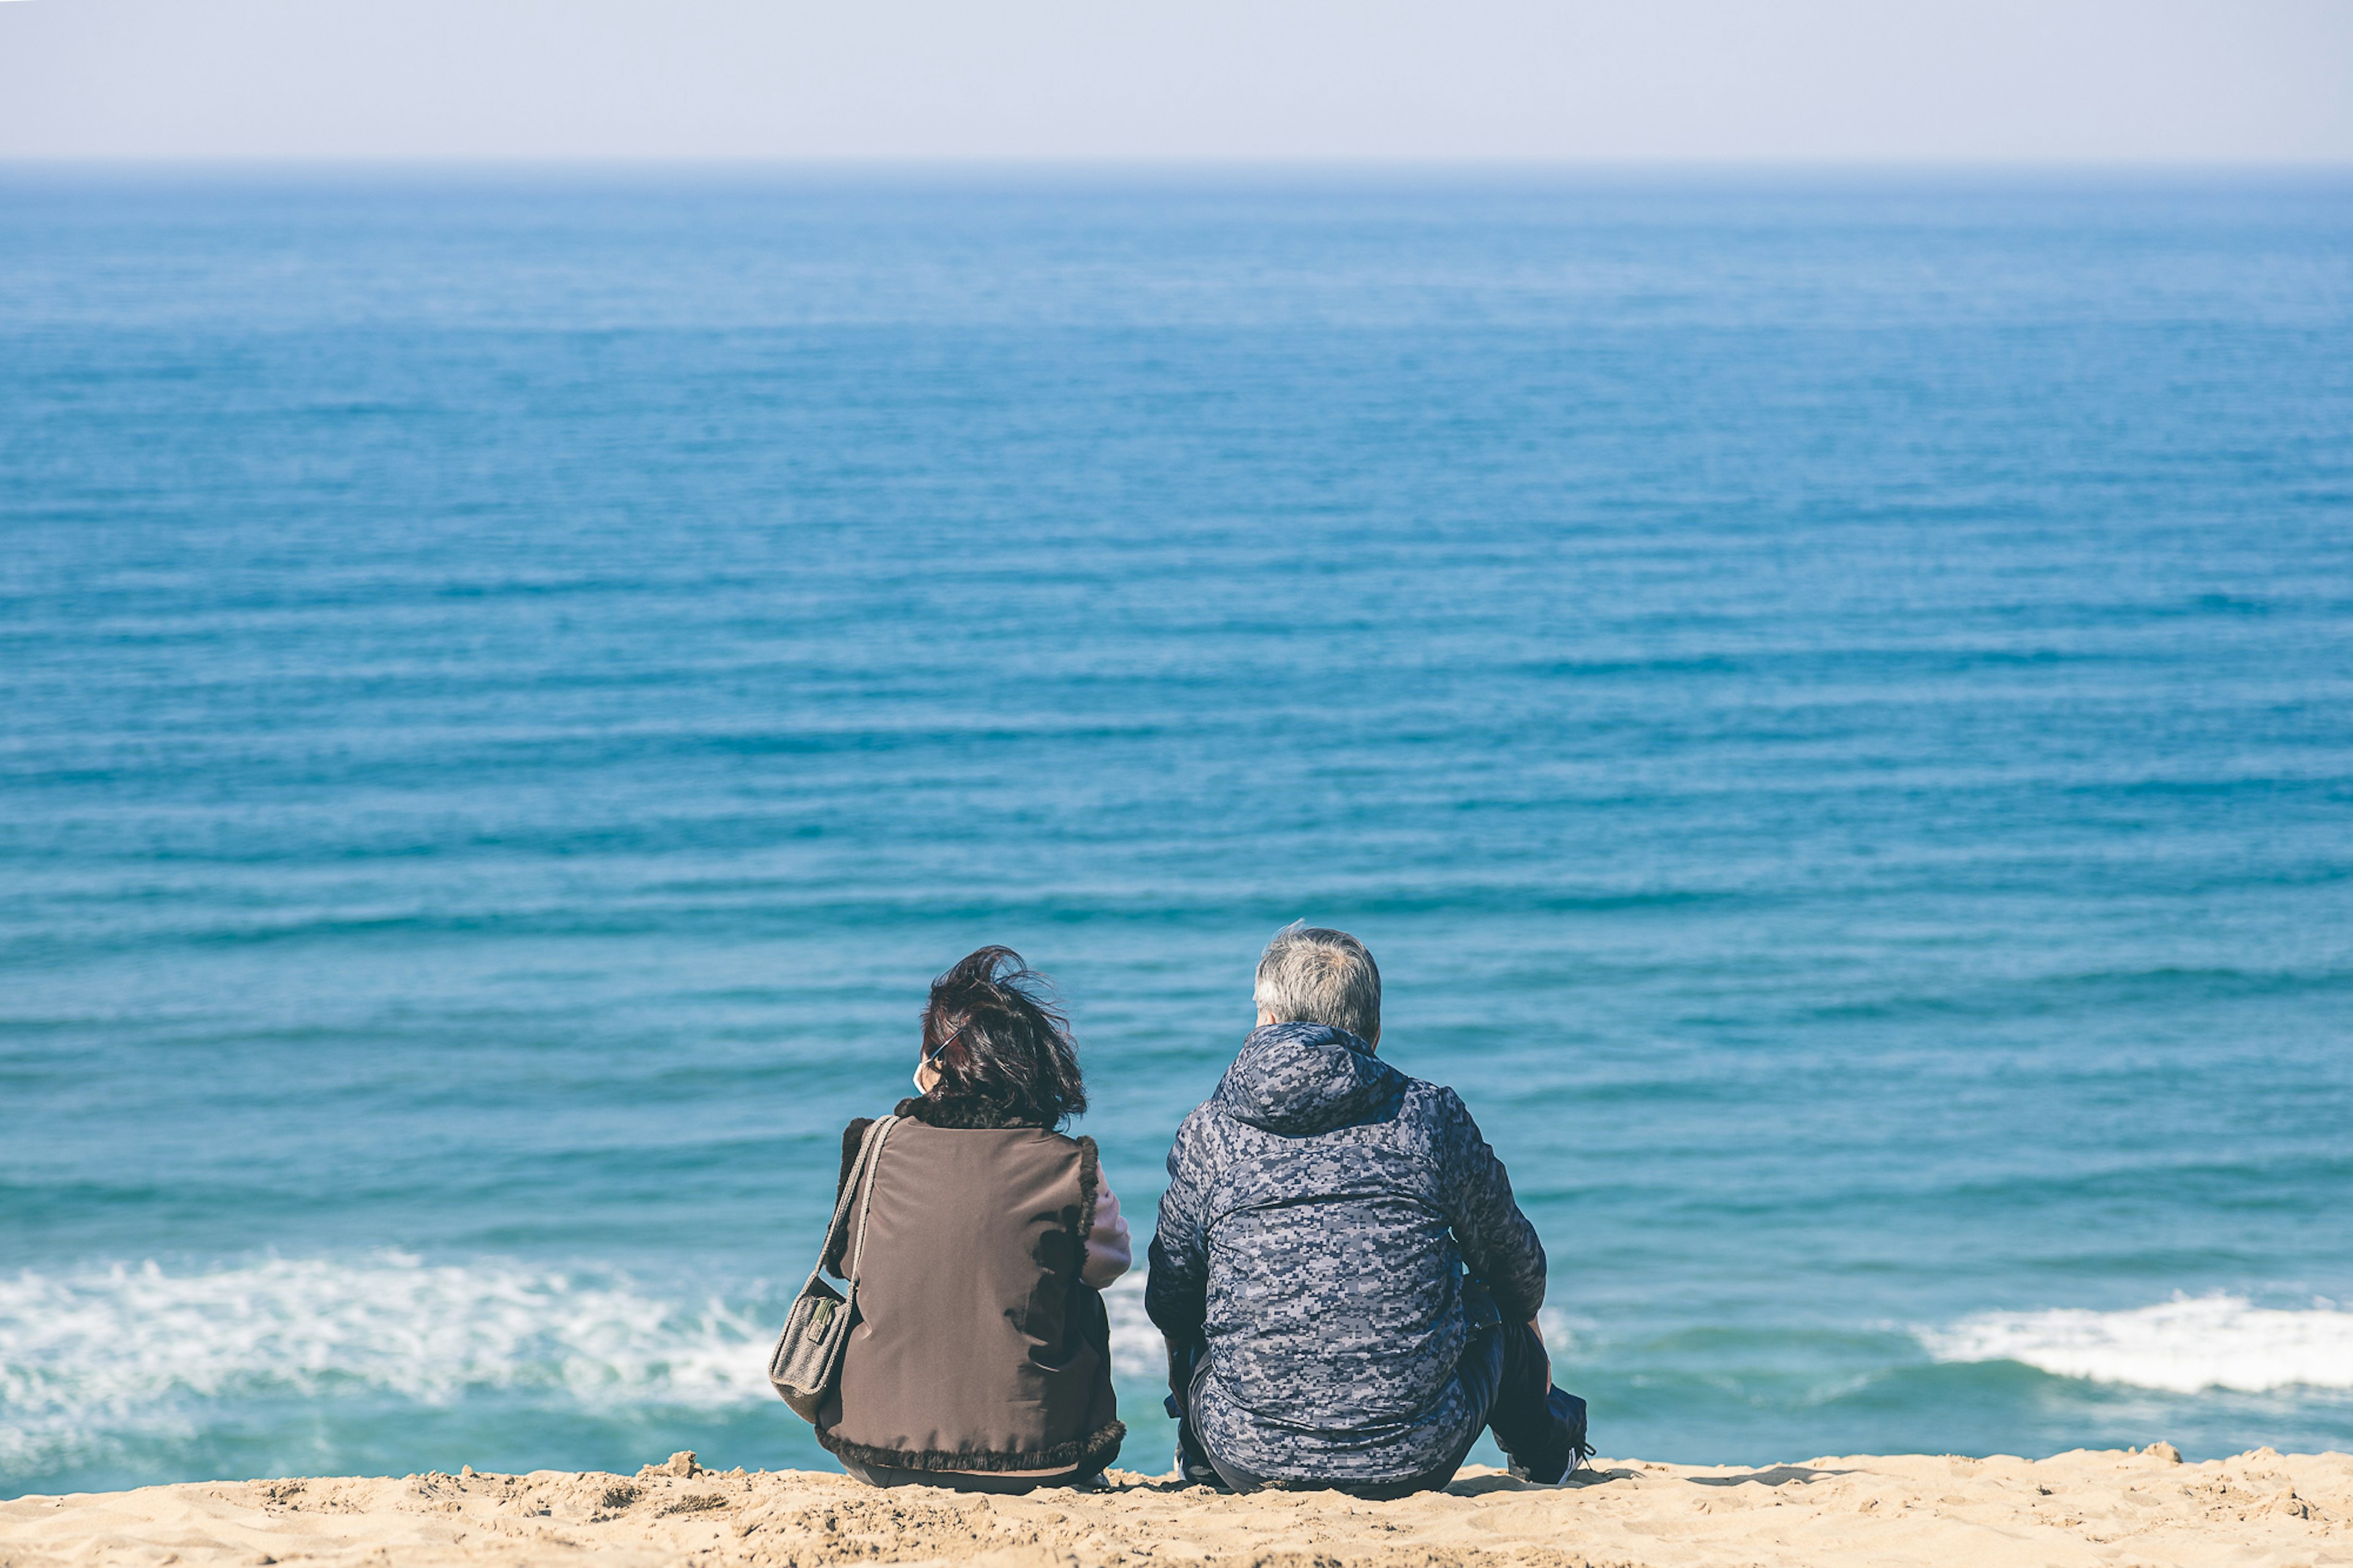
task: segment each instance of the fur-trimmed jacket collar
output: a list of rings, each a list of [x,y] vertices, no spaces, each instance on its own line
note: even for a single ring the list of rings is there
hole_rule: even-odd
[[[894,1109],[894,1114],[913,1119],[932,1127],[948,1130],[988,1130],[1027,1128],[1052,1131],[1053,1127],[1034,1115],[999,1103],[971,1097],[945,1098],[925,1096],[902,1099]]]

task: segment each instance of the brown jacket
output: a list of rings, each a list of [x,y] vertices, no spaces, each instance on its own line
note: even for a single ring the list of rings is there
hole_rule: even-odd
[[[860,1320],[850,1335],[837,1391],[819,1413],[818,1437],[837,1457],[871,1466],[933,1471],[1052,1472],[1110,1463],[1124,1436],[1110,1379],[1108,1322],[1101,1296],[1079,1279],[1098,1184],[1095,1144],[1034,1126],[1010,1125],[992,1108],[927,1099],[903,1100],[877,1168],[859,1293]],[[869,1123],[860,1119],[844,1133],[845,1172]],[[828,1266],[839,1272],[839,1247]]]

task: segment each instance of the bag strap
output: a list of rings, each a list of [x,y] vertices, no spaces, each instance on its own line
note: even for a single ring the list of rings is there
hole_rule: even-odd
[[[857,1233],[847,1264],[845,1279],[854,1286],[858,1279],[868,1230],[873,1188],[884,1143],[899,1118],[895,1115],[881,1119],[873,1130],[872,1142],[866,1152],[865,1166],[860,1184],[862,1191]]]
[[[869,1125],[837,1201],[815,1265],[803,1288],[802,1295],[817,1283],[844,1226],[853,1202],[867,1186],[866,1176],[875,1152],[897,1117],[889,1115]],[[855,1278],[855,1261],[850,1259],[849,1278]],[[861,1215],[860,1247],[862,1251],[863,1223]]]

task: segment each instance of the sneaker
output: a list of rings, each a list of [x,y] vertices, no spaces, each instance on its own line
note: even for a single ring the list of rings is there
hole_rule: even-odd
[[[1535,1453],[1506,1455],[1508,1472],[1516,1479],[1546,1485],[1558,1484],[1575,1471],[1594,1451],[1588,1440],[1587,1406],[1584,1399],[1554,1387],[1547,1394],[1547,1406],[1554,1419],[1551,1438]]]
[[[1164,1401],[1169,1415],[1180,1422],[1173,1466],[1182,1484],[1189,1486],[1207,1486],[1224,1493],[1230,1490],[1199,1448],[1189,1429],[1184,1425],[1174,1397]]]
[[[1175,1466],[1183,1485],[1206,1486],[1221,1492],[1229,1490],[1213,1467],[1187,1453],[1185,1446],[1180,1442],[1175,1453]]]

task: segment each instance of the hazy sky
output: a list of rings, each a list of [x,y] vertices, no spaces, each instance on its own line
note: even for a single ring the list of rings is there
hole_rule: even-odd
[[[2353,0],[1613,0],[1609,5],[1501,0],[0,0],[0,157],[1094,159],[1473,159],[1741,161],[2353,162]]]

